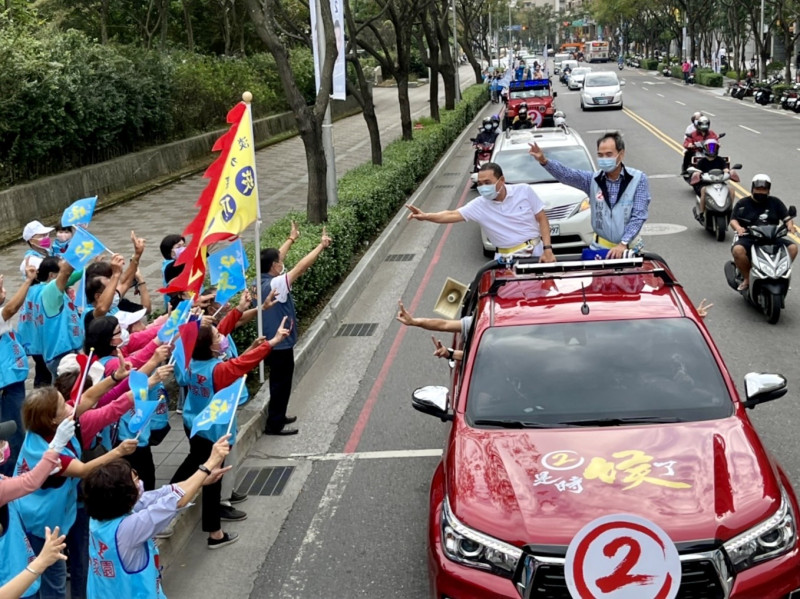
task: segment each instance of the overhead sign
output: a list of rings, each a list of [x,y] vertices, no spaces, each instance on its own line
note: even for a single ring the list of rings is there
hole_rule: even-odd
[[[568,548],[564,567],[565,577],[572,599],[676,599],[681,579],[681,566],[678,551],[669,536],[656,524],[638,516],[627,514],[618,514],[599,518],[584,526],[573,539]]]

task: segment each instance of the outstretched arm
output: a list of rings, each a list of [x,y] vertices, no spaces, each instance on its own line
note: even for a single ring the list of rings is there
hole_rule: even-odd
[[[433,222],[439,224],[444,224],[460,222],[464,222],[465,220],[461,213],[457,210],[449,210],[432,213],[427,213],[423,212],[417,207],[410,205],[406,205],[406,206],[410,212],[407,217],[407,220],[416,220]]]

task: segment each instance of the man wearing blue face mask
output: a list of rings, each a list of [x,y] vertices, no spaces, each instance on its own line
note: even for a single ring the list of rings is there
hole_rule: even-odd
[[[643,242],[639,234],[647,218],[651,197],[647,176],[641,171],[623,165],[625,145],[619,132],[608,132],[597,140],[597,162],[600,170],[596,172],[582,171],[570,168],[556,161],[548,160],[537,143],[530,144],[529,153],[558,181],[584,191],[589,197],[594,238],[590,247],[594,250],[608,250],[607,257],[612,259],[623,257],[625,251],[631,249],[638,252],[643,248]]]
[[[425,213],[415,206],[407,205],[409,211],[408,220],[428,221],[441,224],[471,221],[477,222],[496,250],[495,258],[512,255],[539,256],[541,262],[555,262],[550,239],[550,228],[542,200],[527,184],[506,184],[502,169],[498,164],[490,162],[483,165],[478,172],[478,191],[481,197],[474,199],[461,208],[433,213]]]

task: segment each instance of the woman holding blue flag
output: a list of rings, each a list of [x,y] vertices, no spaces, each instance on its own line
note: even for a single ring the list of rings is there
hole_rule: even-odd
[[[215,441],[228,431],[230,419],[235,420],[230,428],[232,445],[236,437],[235,411],[243,384],[238,381],[259,364],[273,348],[290,334],[284,318],[274,337],[268,341],[263,337],[257,338],[246,351],[238,357],[225,361],[224,336],[213,326],[206,325],[200,326],[185,381],[178,381],[189,386],[183,413],[184,428],[190,444],[190,452],[172,478],[173,482],[183,480],[193,472],[209,457]],[[202,520],[202,530],[208,533],[207,545],[209,549],[216,549],[230,544],[239,539],[236,533],[223,532],[220,520],[244,520],[248,516],[243,512],[229,508],[225,516],[221,504],[221,485],[217,483],[203,487]],[[228,417],[224,423],[214,424],[199,430],[193,437],[191,433],[196,419],[211,403],[217,393],[230,387],[235,387],[230,400],[234,405],[228,405]],[[241,318],[241,312],[234,310],[224,320]]]
[[[63,421],[73,420],[73,411],[64,398],[53,386],[33,390],[23,403],[23,420],[27,431],[16,467],[15,474],[20,475],[33,469],[43,458],[48,449],[59,449],[59,465],[40,489],[17,500],[17,504],[24,528],[34,552],[40,552],[45,543],[45,538],[41,536],[46,526],[58,526],[63,534],[68,534],[77,516],[77,492],[79,481],[96,468],[132,452],[137,444],[132,441],[126,442],[107,454],[85,463],[81,461],[82,451],[79,443],[73,436],[74,429],[63,431],[61,427]],[[49,568],[41,577],[41,594],[43,598],[66,598],[66,565],[61,561]]]
[[[179,509],[186,507],[199,489],[216,484],[228,469],[221,466],[230,449],[227,434],[213,444],[208,459],[191,472],[186,480],[164,486],[157,490],[145,492],[135,471],[124,460],[116,460],[96,470],[85,481],[83,490],[90,519],[90,560],[98,566],[91,569],[88,586],[88,596],[92,598],[111,598],[164,599],[158,553],[153,537],[167,528]]]

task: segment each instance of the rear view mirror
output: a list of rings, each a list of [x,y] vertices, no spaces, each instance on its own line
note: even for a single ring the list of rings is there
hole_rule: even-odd
[[[448,411],[448,388],[443,386],[434,386],[432,385],[419,388],[414,391],[412,395],[412,407],[418,411],[438,417],[443,421],[448,421],[453,419],[453,415]]]
[[[742,169],[742,164],[738,163],[736,163],[730,168],[734,170],[738,170]]]
[[[626,85],[626,81],[625,80],[621,80],[620,82],[620,86],[624,86]]]
[[[720,139],[726,136],[726,133],[723,132],[718,135],[719,140]]]
[[[745,384],[746,398],[743,404],[746,408],[753,408],[757,405],[779,398],[786,394],[788,390],[787,385],[787,380],[781,374],[759,373],[749,373],[745,375]]]
[[[554,91],[553,93],[552,91],[552,96],[553,98],[557,97],[558,93]]]

